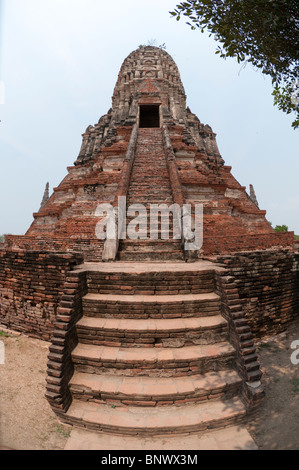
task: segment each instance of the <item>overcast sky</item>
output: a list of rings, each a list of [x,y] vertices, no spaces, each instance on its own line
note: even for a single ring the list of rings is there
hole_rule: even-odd
[[[209,124],[216,133],[219,150],[227,165],[231,165],[233,174],[243,187],[253,183],[261,210],[266,210],[268,219],[274,226],[284,224],[299,235],[299,171],[298,132],[291,128],[292,117],[283,113],[273,106],[271,81],[250,66],[242,68],[233,58],[225,61],[215,54],[217,43],[206,34],[191,30],[183,21],[178,22],[168,14],[176,5],[176,0],[115,0],[111,2],[95,0],[0,0],[0,92],[5,85],[5,103],[0,105],[0,199],[0,233],[24,234],[33,221],[32,214],[39,209],[46,183],[50,182],[50,191],[59,184],[66,174],[66,167],[71,166],[76,159],[81,145],[81,135],[90,124],[95,124],[111,106],[111,98],[120,67],[130,52],[154,38],[157,45],[165,43],[167,52],[172,56],[179,68],[187,96],[187,104],[204,124]]]

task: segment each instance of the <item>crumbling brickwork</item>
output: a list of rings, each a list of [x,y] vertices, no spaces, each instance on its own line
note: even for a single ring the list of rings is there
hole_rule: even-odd
[[[54,322],[56,318],[58,305],[62,294],[66,275],[79,262],[83,260],[81,255],[38,252],[5,251],[3,249],[0,253],[0,323],[10,328],[44,340],[50,340],[52,335]]]
[[[203,256],[247,250],[268,249],[276,246],[294,247],[294,232],[276,233],[266,219],[266,211],[260,209],[255,198],[233,177],[230,166],[226,166],[216,143],[216,135],[209,125],[204,125],[186,104],[186,95],[177,66],[169,54],[160,48],[148,46],[133,51],[122,64],[112,98],[112,108],[94,126],[90,125],[82,136],[82,145],[74,166],[68,168],[68,173],[49,198],[47,193],[39,211],[34,214],[34,221],[24,237],[8,236],[6,248],[34,249],[38,250],[46,244],[46,250],[57,251],[82,252],[87,261],[99,261],[104,256],[103,243],[96,238],[96,226],[99,220],[96,214],[97,207],[103,203],[116,205],[118,196],[128,197],[127,204],[135,203],[150,204],[154,202],[158,204],[165,203],[191,204],[193,211],[196,204],[203,205],[203,246],[198,255]],[[179,260],[186,255],[179,246],[168,245],[166,240],[154,250],[148,243],[148,251],[140,246],[142,253],[137,254],[139,246],[137,239],[132,250],[142,259],[159,258],[156,252],[161,253],[161,258],[166,259],[163,251],[168,251],[170,258]],[[131,258],[131,247],[120,243],[120,259]],[[164,179],[161,183],[162,169]]]
[[[57,414],[66,412],[72,401],[72,398],[69,387],[69,382],[73,374],[74,368],[71,353],[78,343],[78,337],[76,329],[76,324],[83,315],[82,304],[82,298],[86,293],[87,289],[86,282],[86,275],[84,272],[79,274],[70,272],[66,276],[64,284],[62,287],[62,292],[52,334],[52,343],[49,352],[47,387],[46,397]]]
[[[129,436],[175,435],[205,432],[210,429],[241,423],[249,410],[255,409],[263,397],[262,376],[255,346],[255,339],[282,331],[299,314],[299,256],[294,247],[294,232],[276,233],[266,219],[266,211],[259,208],[253,189],[247,194],[246,189],[233,177],[230,166],[226,166],[217,146],[216,135],[210,126],[202,124],[186,105],[186,96],[177,67],[170,55],[160,48],[146,46],[133,51],[122,64],[112,99],[112,108],[93,126],[88,127],[82,137],[82,146],[74,165],[50,197],[47,188],[39,211],[34,214],[34,221],[24,236],[8,235],[0,246],[0,323],[28,334],[50,341],[46,397],[55,412],[65,423],[97,431]],[[178,237],[174,236],[177,220],[169,220],[169,236],[164,237],[165,227],[160,220],[154,237],[150,237],[150,224],[147,218],[137,237],[121,237],[137,214],[118,211],[115,218],[111,217],[117,237],[109,240],[97,239],[96,227],[102,216],[97,215],[97,207],[103,203],[117,209],[119,196],[125,199],[126,209],[137,203],[145,208],[148,216],[153,205],[179,206],[182,220],[190,206],[193,219],[189,218],[189,227],[194,226],[198,205],[203,209],[203,245],[189,250],[185,246],[188,238],[181,226]]]
[[[220,256],[216,258],[218,262],[225,266],[235,284],[242,309],[245,317],[256,340],[266,335],[274,335],[285,330],[288,324],[299,315],[299,254],[287,249],[277,249],[275,250],[269,250],[246,252],[242,252],[232,255]]]

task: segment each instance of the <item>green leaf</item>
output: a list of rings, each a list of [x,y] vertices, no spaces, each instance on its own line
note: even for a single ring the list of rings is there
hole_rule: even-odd
[[[215,52],[222,58],[233,57],[240,63],[249,62],[272,80],[273,87],[278,84],[283,86],[285,90],[274,95],[276,105],[285,113],[295,112],[295,118],[292,125],[293,129],[299,127],[298,121],[299,115],[298,106],[291,106],[291,90],[284,87],[286,84],[291,84],[299,75],[299,0],[249,0],[245,1],[237,0],[189,0],[179,3],[171,14],[178,22],[183,14],[188,20],[187,25],[193,30],[198,28],[203,34],[207,29],[209,36],[214,35],[214,39],[222,45],[222,51]]]

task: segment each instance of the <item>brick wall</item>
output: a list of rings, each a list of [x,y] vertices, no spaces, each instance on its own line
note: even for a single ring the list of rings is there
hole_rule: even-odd
[[[243,236],[229,236],[223,231],[222,236],[216,236],[209,234],[208,229],[207,232],[204,236],[203,249],[206,256],[219,254],[222,253],[229,253],[247,250],[269,249],[273,247],[294,247],[294,232],[270,233],[247,234]]]
[[[63,292],[64,282],[67,274],[73,266],[82,262],[82,256],[73,254],[41,252],[32,252],[0,250],[0,323],[17,331],[45,340],[49,340],[52,334],[54,322],[56,318],[58,303]]]
[[[236,286],[243,313],[250,327],[255,339],[268,335],[276,334],[284,331],[287,325],[299,315],[299,254],[289,249],[277,249],[275,250],[269,250],[250,252],[242,252],[232,255],[223,255],[216,258],[217,262],[222,264],[226,267]]]
[[[262,375],[256,351],[253,334],[250,327],[249,322],[246,318],[238,290],[236,279],[229,274],[229,269],[224,270],[215,270],[215,287],[221,299],[221,308],[223,316],[227,319],[229,328],[229,340],[236,350],[236,365],[239,373],[243,380],[242,390],[241,391],[243,399],[252,412],[257,409],[264,396],[264,391],[262,383],[260,381]]]
[[[25,235],[26,236],[18,235],[6,235],[6,240],[5,247],[10,250],[20,250],[44,252],[51,252],[55,253],[59,252],[82,253],[86,261],[101,261],[104,242],[103,240],[84,238],[81,239],[77,238],[72,239],[67,237],[65,238],[57,238],[42,236],[37,237]]]

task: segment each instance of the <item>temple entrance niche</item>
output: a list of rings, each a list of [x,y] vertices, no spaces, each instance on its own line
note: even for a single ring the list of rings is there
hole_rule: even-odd
[[[140,120],[139,127],[142,128],[160,128],[160,124],[159,105],[140,105]]]

